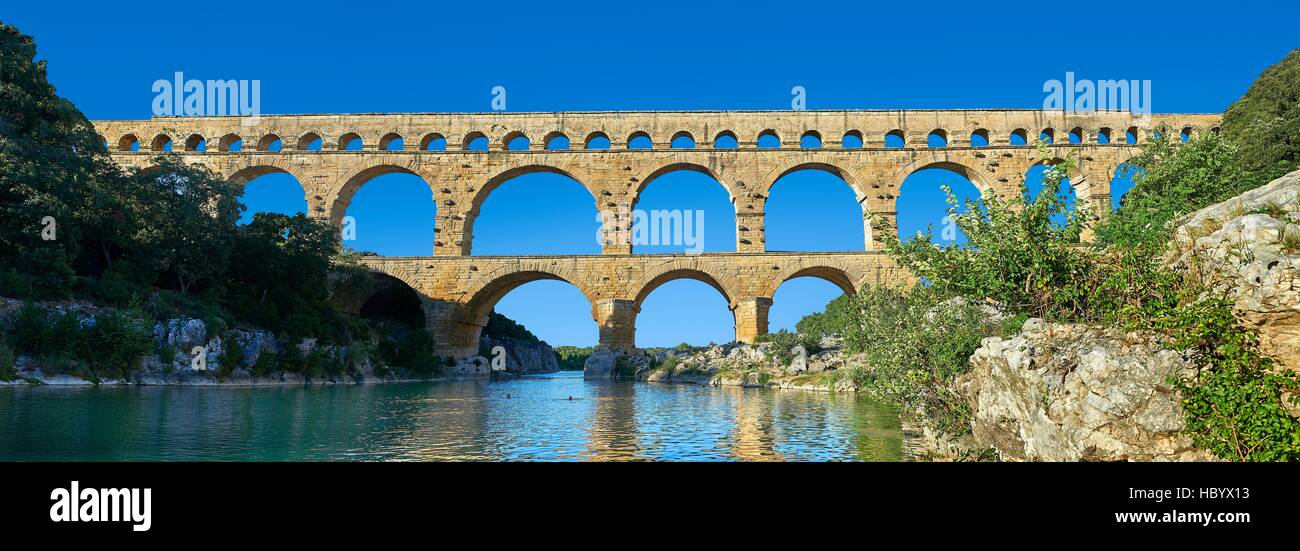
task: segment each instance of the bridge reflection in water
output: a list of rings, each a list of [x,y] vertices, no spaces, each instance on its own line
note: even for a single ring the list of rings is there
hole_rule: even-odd
[[[662,460],[744,461],[901,460],[902,436],[896,411],[860,396],[783,390],[727,388],[582,380],[580,373],[569,372],[505,382],[466,381],[449,383],[278,388],[0,388],[0,409],[8,433],[0,442],[0,460],[444,460],[595,461]],[[69,417],[85,421],[73,424],[58,422]]]

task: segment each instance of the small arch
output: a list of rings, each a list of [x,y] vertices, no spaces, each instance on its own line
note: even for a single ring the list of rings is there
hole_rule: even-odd
[[[283,145],[281,138],[275,134],[267,134],[259,140],[257,147],[257,151],[270,152],[281,152]]]
[[[219,151],[228,152],[239,152],[243,146],[243,140],[238,134],[230,133],[221,138],[218,143]]]
[[[990,145],[990,138],[988,130],[982,128],[978,128],[971,132],[970,145],[975,148],[986,147]]]
[[[756,144],[758,148],[776,149],[781,147],[781,141],[775,130],[768,129],[759,133],[757,137]]]
[[[1136,126],[1132,126],[1126,131],[1125,136],[1125,143],[1131,145],[1135,145],[1139,143],[1140,137],[1140,131]]]
[[[611,146],[611,139],[603,132],[597,131],[589,134],[584,141],[584,148],[590,150],[608,150]]]
[[[943,148],[947,147],[948,139],[948,135],[946,131],[942,129],[935,129],[927,135],[927,147],[932,148]]]
[[[1098,130],[1097,137],[1097,143],[1103,145],[1109,144],[1111,140],[1112,133],[1112,129],[1107,127],[1103,127]]]
[[[207,142],[203,136],[197,134],[193,134],[185,141],[185,150],[193,152],[206,152]]]
[[[118,144],[118,150],[125,152],[138,152],[140,147],[139,139],[133,134],[126,134],[119,139]]]
[[[1051,127],[1043,129],[1040,133],[1039,138],[1039,142],[1045,144],[1050,145],[1054,143],[1055,135],[1055,130]]]
[[[1084,130],[1080,127],[1076,127],[1069,131],[1068,138],[1068,143],[1077,145],[1084,143]]]
[[[1194,130],[1192,127],[1188,126],[1183,128],[1180,132],[1180,141],[1185,143],[1191,140],[1194,136]]]
[[[855,149],[862,148],[864,144],[864,137],[861,131],[857,130],[850,130],[844,134],[841,144],[844,149]]]
[[[817,149],[822,147],[822,137],[820,133],[814,130],[809,130],[800,136],[800,148],[807,149]]]
[[[420,144],[420,149],[427,151],[442,151],[446,149],[447,141],[445,137],[439,133],[429,133],[422,138]]]
[[[156,152],[171,152],[173,149],[173,140],[166,134],[160,134],[155,137],[151,143],[151,151]]]
[[[557,131],[553,131],[545,136],[543,142],[545,150],[570,150],[570,140],[564,133]]]
[[[1022,128],[1017,128],[1010,133],[1009,138],[1009,144],[1012,146],[1024,146],[1028,145],[1027,138],[1027,130]]]
[[[696,147],[696,143],[694,138],[688,131],[680,131],[673,135],[670,143],[670,147],[676,149],[692,149]]]
[[[628,137],[627,146],[628,149],[651,149],[653,146],[653,142],[649,134],[643,131],[636,131]]]
[[[522,131],[515,131],[506,135],[501,142],[505,150],[512,151],[525,151],[531,148],[531,141]]]
[[[729,130],[723,130],[716,135],[712,145],[715,149],[734,149],[738,148],[738,140],[736,134]]]
[[[487,151],[489,146],[489,141],[487,137],[484,133],[477,131],[473,131],[466,135],[462,143],[462,149],[469,151]]]
[[[386,151],[401,151],[404,147],[404,139],[398,134],[394,132],[391,132],[381,137],[379,143],[379,149]]]
[[[906,146],[906,139],[903,131],[899,129],[895,129],[886,133],[884,141],[886,148],[901,149]]]
[[[359,151],[363,149],[364,143],[360,135],[354,132],[349,132],[340,137],[338,143],[338,150],[343,151]]]
[[[310,132],[301,136],[298,141],[297,149],[304,151],[321,151],[323,144],[323,140],[321,136],[314,132]]]
[[[547,280],[561,281],[572,285],[586,297],[589,305],[592,304],[591,295],[587,290],[576,284],[577,278],[567,278],[553,270],[543,269],[539,266],[527,265],[513,269],[517,271],[496,276],[490,281],[475,291],[466,305],[467,321],[479,327],[486,325],[491,311],[500,300],[516,288],[531,282]]]

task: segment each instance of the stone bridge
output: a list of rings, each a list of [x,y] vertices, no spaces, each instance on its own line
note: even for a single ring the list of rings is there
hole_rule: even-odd
[[[663,282],[678,278],[696,278],[720,290],[736,315],[736,338],[746,342],[766,332],[766,314],[777,285],[791,277],[819,276],[850,292],[860,286],[909,279],[879,253],[879,230],[864,218],[862,251],[839,253],[767,252],[763,216],[770,188],[782,176],[805,169],[833,173],[851,187],[864,213],[874,212],[895,226],[896,200],[904,180],[919,169],[944,168],[966,177],[984,194],[1012,195],[1029,168],[1073,155],[1078,160],[1070,179],[1080,203],[1102,216],[1110,209],[1110,184],[1117,168],[1159,129],[1187,137],[1217,130],[1219,114],[1158,114],[1145,118],[1119,112],[1069,113],[1028,110],[938,110],[848,111],[781,111],[289,115],[249,117],[180,117],[94,122],[119,164],[148,168],[158,154],[171,151],[241,183],[269,173],[290,173],[303,188],[310,215],[340,224],[355,193],[372,178],[389,173],[416,174],[428,184],[437,207],[431,257],[365,259],[366,266],[406,283],[420,293],[426,322],[444,355],[475,354],[478,334],[495,302],[516,286],[538,279],[562,279],[578,287],[590,299],[602,347],[633,349],[635,314],[645,296]],[[471,257],[474,220],[494,188],[515,177],[537,171],[572,177],[589,191],[603,219],[602,255],[539,257]],[[678,169],[706,173],[725,188],[736,211],[736,253],[692,255],[632,255],[632,212],[642,191],[658,177]],[[1045,156],[1032,145],[1041,138],[1051,144]]]

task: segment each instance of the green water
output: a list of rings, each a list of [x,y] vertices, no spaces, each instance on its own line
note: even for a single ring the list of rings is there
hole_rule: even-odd
[[[860,396],[781,390],[584,381],[579,373],[567,372],[512,381],[273,388],[135,387],[70,388],[44,387],[0,387],[0,460],[584,460],[709,460],[865,461],[900,460],[902,440],[897,411]]]

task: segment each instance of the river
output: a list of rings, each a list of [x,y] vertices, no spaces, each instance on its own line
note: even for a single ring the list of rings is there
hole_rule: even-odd
[[[620,382],[587,382],[579,372],[564,372],[503,382],[460,382],[294,387],[0,387],[0,460],[263,460],[430,460],[587,461],[594,460],[787,461],[893,461],[902,458],[902,437],[897,410],[856,395],[784,390]]]

